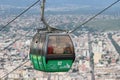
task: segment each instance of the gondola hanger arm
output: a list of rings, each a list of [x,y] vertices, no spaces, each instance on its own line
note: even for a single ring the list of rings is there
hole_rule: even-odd
[[[44,16],[45,10],[45,4],[46,0],[42,0],[41,5],[41,20],[46,27],[46,29],[48,32],[57,31],[66,32],[66,30],[63,30],[51,27],[46,21]]]

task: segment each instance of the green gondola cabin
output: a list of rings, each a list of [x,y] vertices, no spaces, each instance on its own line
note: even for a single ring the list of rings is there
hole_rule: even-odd
[[[30,59],[33,65],[34,69],[41,71],[48,72],[66,72],[70,70],[73,62],[74,62],[75,56],[73,43],[71,38],[69,34],[55,33],[37,33],[33,38],[33,39],[31,43],[30,54]]]

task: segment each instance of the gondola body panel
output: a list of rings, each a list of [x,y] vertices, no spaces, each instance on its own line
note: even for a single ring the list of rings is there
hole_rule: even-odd
[[[43,34],[38,34],[39,36],[36,36],[36,34],[34,39],[33,37],[33,40],[31,44],[30,55],[30,60],[31,60],[33,65],[36,70],[47,72],[65,72],[69,71],[71,67],[73,62],[74,62],[75,57],[74,48],[72,41],[69,35],[67,34],[68,35],[64,34],[55,34],[51,33],[51,34],[46,33],[45,32],[44,37],[45,38],[41,37]],[[36,41],[38,41],[37,44],[36,46]],[[41,38],[44,40],[42,42]],[[41,44],[43,45],[40,45]]]
[[[41,34],[37,33],[33,38],[32,43],[31,41],[30,55],[30,59],[32,62],[34,69],[42,71],[46,70],[44,68],[44,63],[43,63],[45,59],[45,56],[43,56],[43,49],[42,51],[45,41],[45,34]],[[41,40],[41,38],[42,38],[42,39]]]

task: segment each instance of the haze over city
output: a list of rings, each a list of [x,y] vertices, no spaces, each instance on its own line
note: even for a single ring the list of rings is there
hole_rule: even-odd
[[[110,8],[87,23],[82,26],[79,26],[83,23],[88,20],[96,14],[117,0],[46,0],[45,17],[47,23],[53,27],[60,29],[63,29],[69,31],[73,30],[77,27],[81,27],[76,30],[76,31],[72,33],[71,38],[72,38],[75,49],[75,53],[76,57],[72,67],[69,72],[53,73],[49,73],[35,70],[33,65],[29,59],[30,48],[30,44],[34,35],[36,34],[38,28],[39,29],[45,27],[41,20],[40,2],[38,3],[33,7],[14,21],[8,25],[2,30],[0,32],[0,79],[7,80],[91,80],[92,72],[93,70],[95,80],[120,80],[120,2],[114,5]],[[0,0],[0,29],[13,19],[23,11],[37,0]],[[28,62],[20,67],[10,74],[6,76],[3,79],[2,77],[23,63],[28,60]]]

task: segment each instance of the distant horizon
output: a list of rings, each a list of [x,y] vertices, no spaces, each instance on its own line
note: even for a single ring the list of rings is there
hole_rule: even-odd
[[[62,4],[62,6],[70,4],[73,5],[79,5],[79,6],[83,5],[81,6],[86,5],[91,6],[96,7],[94,6],[99,7],[97,6],[102,7],[103,7],[108,5],[115,1],[116,0],[91,0],[93,1],[89,0],[83,0],[85,1],[81,0],[75,0],[77,1],[71,0],[46,0],[46,5],[51,6],[61,6]],[[38,0],[1,0],[0,3],[0,5],[9,5],[14,6],[25,7],[35,2],[36,1]]]
[[[91,0],[93,1],[87,0],[75,0],[77,1],[71,0],[46,0],[46,6],[45,11],[47,11],[49,13],[54,13],[52,14],[61,13],[63,14],[66,13],[64,14],[69,13],[71,14],[72,13],[82,14],[80,13],[85,14],[91,14],[91,13],[93,14],[99,11],[104,9],[106,7],[114,2],[116,0]],[[4,10],[4,11],[9,14],[11,13],[13,14],[22,10],[27,9],[25,8],[29,6],[38,0],[1,0],[0,5],[0,10]],[[112,13],[116,14],[114,13],[120,13],[119,6],[120,8],[120,4],[118,3],[116,4],[108,10],[105,12],[112,14],[110,13],[114,14]],[[34,8],[31,9],[32,12],[35,13],[37,12],[38,13],[40,9],[39,10],[40,6],[40,3],[39,3],[35,5]],[[3,14],[2,12],[1,14]]]

